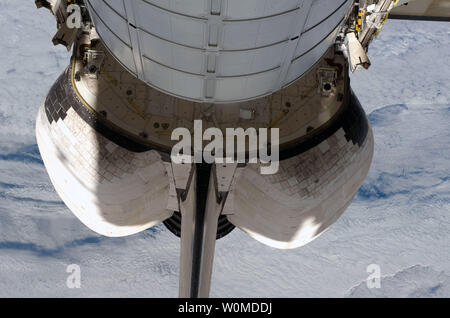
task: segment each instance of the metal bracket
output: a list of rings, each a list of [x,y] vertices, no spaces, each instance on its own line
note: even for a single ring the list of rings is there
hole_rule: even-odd
[[[84,54],[83,63],[84,61],[85,68],[84,70],[86,75],[90,78],[94,79],[98,79],[98,75],[102,65],[105,57],[105,53],[103,51],[93,50],[87,50]]]
[[[319,83],[319,90],[320,94],[324,97],[328,97],[332,95],[333,94],[336,87],[337,74],[337,70],[333,68],[319,68],[317,71],[317,75]]]

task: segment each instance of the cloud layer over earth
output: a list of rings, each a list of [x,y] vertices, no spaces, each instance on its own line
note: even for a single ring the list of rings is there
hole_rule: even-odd
[[[219,297],[417,297],[450,296],[450,132],[449,128],[450,118],[450,23],[390,21],[369,51],[373,66],[369,71],[359,72],[352,77],[352,86],[369,115],[375,134],[376,152],[372,168],[356,199],[341,219],[317,240],[305,247],[292,251],[280,251],[264,246],[237,230],[217,244],[212,290],[212,296]],[[43,296],[74,297],[97,296],[176,297],[178,292],[178,271],[179,241],[162,226],[128,238],[103,238],[90,231],[73,216],[56,195],[43,166],[34,138],[34,122],[39,104],[61,71],[68,65],[69,55],[62,47],[53,48],[51,41],[55,28],[54,18],[45,10],[36,10],[33,1],[2,0],[0,4],[0,24],[8,27],[0,36],[0,296]],[[66,288],[66,266],[73,263],[81,265],[82,289]],[[371,263],[381,266],[381,289],[368,289],[365,282],[368,275],[366,269]]]

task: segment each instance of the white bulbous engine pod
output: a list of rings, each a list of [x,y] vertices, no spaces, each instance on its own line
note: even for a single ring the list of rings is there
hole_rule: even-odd
[[[168,94],[193,101],[223,103],[249,100],[271,94],[290,84],[303,75],[320,60],[335,40],[339,29],[345,21],[352,5],[353,0],[145,0],[108,1],[102,0],[87,0],[89,11],[97,31],[107,48],[127,70],[153,87]]]
[[[349,206],[368,173],[372,160],[374,149],[373,133],[365,113],[353,92],[349,92],[348,99],[337,114],[314,135],[299,141],[291,147],[282,150],[279,172],[273,175],[261,175],[258,163],[241,169],[237,174],[224,211],[230,222],[257,240],[269,246],[281,249],[293,249],[307,244],[316,238],[333,224]]]
[[[133,152],[118,145],[123,138],[133,148],[133,142],[99,122],[94,117],[82,103],[76,94],[71,83],[70,68],[68,68],[55,83],[39,110],[36,126],[36,135],[40,152],[53,185],[64,202],[77,217],[88,227],[101,235],[114,237],[131,235],[149,228],[170,217],[174,212],[167,209],[169,190],[169,181],[164,163],[158,151]]]

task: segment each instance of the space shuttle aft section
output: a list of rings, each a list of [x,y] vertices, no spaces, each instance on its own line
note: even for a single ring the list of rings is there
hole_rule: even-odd
[[[57,19],[57,32],[53,41],[74,50],[70,64],[53,86],[39,109],[36,128],[39,149],[53,184],[66,205],[84,224],[97,233],[110,237],[132,235],[161,223],[181,239],[180,276],[180,297],[205,297],[209,295],[215,245],[216,240],[228,234],[236,227],[262,243],[281,249],[293,249],[309,243],[335,222],[353,200],[369,169],[373,153],[373,135],[365,113],[350,87],[349,71],[371,66],[366,54],[369,44],[381,29],[390,10],[401,3],[393,0],[130,0],[38,1],[36,5],[50,9]],[[190,162],[174,162],[171,156],[174,130],[180,127],[194,133],[199,122],[204,129],[216,127],[225,133],[227,129],[278,129],[279,141],[258,146],[271,153],[278,152],[279,168],[275,174],[261,174],[262,163],[224,161],[220,163]]]

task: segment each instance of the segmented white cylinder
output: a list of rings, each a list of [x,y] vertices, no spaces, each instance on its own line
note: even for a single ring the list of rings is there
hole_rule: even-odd
[[[125,0],[87,0],[92,19],[101,38],[112,53],[130,72],[150,85],[164,92],[181,98],[204,102],[222,103],[249,100],[270,94],[288,85],[306,73],[326,52],[334,42],[337,33],[351,7],[353,0]]]

